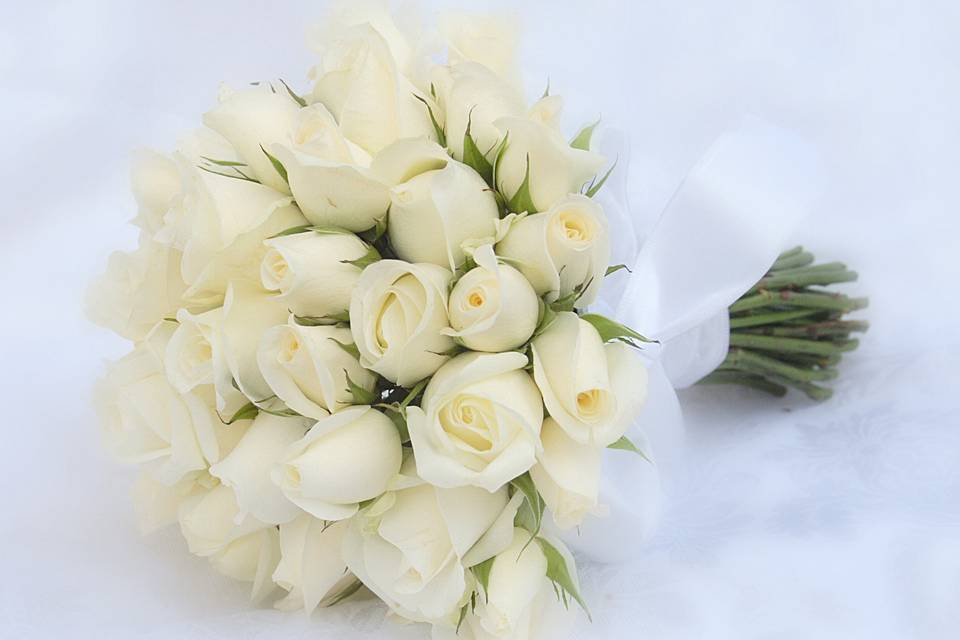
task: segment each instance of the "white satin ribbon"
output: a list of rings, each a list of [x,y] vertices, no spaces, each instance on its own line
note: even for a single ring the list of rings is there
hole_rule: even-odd
[[[620,156],[620,179],[604,187],[603,203],[614,233],[614,261],[634,265],[622,297],[616,289],[600,297],[600,312],[616,308],[615,319],[660,342],[644,350],[649,376],[647,403],[627,435],[655,461],[652,465],[622,451],[605,451],[599,502],[610,507],[610,517],[589,519],[578,531],[563,533],[569,546],[597,561],[624,561],[638,554],[641,541],[654,533],[660,517],[661,493],[669,495],[671,478],[676,478],[683,463],[683,419],[674,389],[691,385],[722,363],[729,345],[728,307],[764,275],[821,193],[823,177],[818,156],[808,144],[791,132],[749,116],[738,127],[722,134],[697,161],[669,202],[652,230],[636,229],[630,218],[625,187],[626,146],[622,141],[603,140],[600,152]]]

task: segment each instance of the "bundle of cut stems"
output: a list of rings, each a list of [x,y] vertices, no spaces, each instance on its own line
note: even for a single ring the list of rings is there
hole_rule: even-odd
[[[827,400],[833,392],[825,383],[838,377],[838,366],[844,354],[857,348],[858,340],[852,335],[868,331],[867,321],[848,319],[848,314],[867,307],[869,299],[852,297],[828,290],[831,285],[856,281],[858,274],[839,262],[816,264],[814,256],[798,246],[782,254],[762,279],[730,307],[730,348],[724,363],[700,382],[708,384],[739,384],[782,397],[791,386],[815,400]]]

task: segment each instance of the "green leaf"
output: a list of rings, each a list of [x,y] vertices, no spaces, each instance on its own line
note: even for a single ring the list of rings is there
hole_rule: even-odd
[[[530,474],[526,473],[514,479],[510,484],[514,489],[524,494],[525,500],[518,512],[514,523],[531,532],[531,537],[527,545],[534,540],[539,533],[542,526],[543,515],[545,510],[545,504]]]
[[[252,402],[249,402],[239,409],[232,417],[227,420],[220,419],[224,425],[230,425],[240,420],[255,419],[259,412],[259,408]]]
[[[414,93],[413,97],[423,103],[427,109],[430,119],[439,143],[441,147],[446,147],[446,135],[444,129],[440,125],[435,117],[432,107],[426,99]],[[431,90],[435,98],[436,94],[432,84],[431,86]]]
[[[541,99],[548,97],[550,94],[551,85],[549,77],[548,78],[545,89],[541,97]]]
[[[626,436],[623,436],[617,441],[607,447],[608,449],[621,450],[631,452],[641,456],[643,458],[648,462],[653,463],[649,456]]]
[[[530,161],[529,154],[526,155],[526,166],[524,178],[516,193],[508,200],[508,208],[511,212],[520,213],[526,212],[533,213],[537,211],[530,192]]]
[[[344,370],[348,387],[348,391],[352,396],[354,404],[361,405],[371,405],[375,402],[377,397],[375,393],[360,386],[353,382],[348,373]]]
[[[617,158],[605,174],[600,180],[600,181],[590,186],[586,192],[586,197],[593,197],[601,189],[617,165],[620,158]]]
[[[349,322],[349,313],[345,311],[340,313],[326,316],[300,316],[294,315],[294,322],[301,326],[325,326]]]
[[[235,161],[220,160],[211,158],[204,156],[199,156],[204,160],[210,163],[218,166],[227,167],[244,167],[248,166],[245,162]]]
[[[398,431],[400,437],[401,443],[406,443],[410,441],[410,437],[407,423],[404,411],[395,406],[389,406],[384,407],[389,410],[386,413],[387,417],[393,422]]]
[[[471,127],[472,109],[468,115],[468,123],[464,134],[463,147],[463,163],[474,169],[484,180],[488,185],[493,185],[493,166],[487,159],[484,154],[477,146],[471,135]]]
[[[388,221],[389,211],[388,214],[376,219],[375,223],[373,240],[374,244],[386,235],[388,228]]]
[[[268,152],[266,150],[261,144],[260,147],[262,151],[270,161],[275,170],[285,182],[289,185],[289,181],[287,171],[281,162],[275,157]]]
[[[307,107],[308,105],[306,100],[294,92],[289,86],[283,79],[279,79],[280,83],[284,86],[290,97],[301,107]]]
[[[336,343],[342,350],[358,360],[360,356],[359,350],[355,343],[343,343],[331,337],[329,339]]]
[[[485,596],[488,594],[489,588],[489,580],[491,571],[495,558],[496,557],[491,557],[483,562],[472,567],[470,569],[477,581],[483,588]],[[484,598],[488,601],[488,597]]]
[[[613,265],[608,267],[605,273],[605,276],[608,276],[621,270],[625,270],[632,273],[632,270],[625,264],[619,264]]]
[[[570,143],[570,147],[585,151],[589,151],[593,133],[600,122],[599,118],[597,121],[582,128]]]
[[[429,377],[417,383],[409,392],[399,406],[400,409],[404,409],[412,403],[423,391],[429,382]]]
[[[326,598],[322,605],[324,607],[332,607],[342,602],[359,591],[363,585],[359,579],[355,579],[338,592]]]
[[[618,340],[636,348],[640,348],[637,342],[648,343],[657,342],[649,339],[630,328],[606,317],[598,314],[585,314],[580,317],[591,324],[598,332],[603,342],[607,342]]]
[[[577,573],[576,565],[569,566],[566,558],[552,543],[541,537],[536,538],[547,560],[547,578],[577,602],[592,621],[592,617],[586,604],[579,592],[573,577]]]
[[[380,253],[373,246],[369,246],[367,253],[360,258],[353,260],[341,260],[341,263],[346,264],[350,264],[361,270],[372,264],[381,260],[382,259]]]

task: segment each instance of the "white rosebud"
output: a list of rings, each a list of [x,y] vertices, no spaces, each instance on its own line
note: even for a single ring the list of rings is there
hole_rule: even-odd
[[[586,515],[605,515],[608,511],[598,505],[601,461],[603,449],[595,446],[581,444],[571,439],[552,417],[547,417],[544,422],[541,432],[542,451],[538,453],[538,462],[529,472],[556,524],[562,529],[569,529],[581,525]]]
[[[221,433],[225,431],[214,411],[212,394],[209,387],[198,389],[197,393],[181,394],[169,383],[163,365],[163,354],[173,329],[172,323],[162,323],[128,355],[108,365],[105,375],[95,387],[94,402],[101,420],[105,445],[111,453],[123,462],[144,464],[154,477],[167,486],[172,486],[188,475],[203,471],[221,456]]]
[[[322,226],[333,226],[356,232],[371,228],[385,216],[390,203],[388,187],[375,179],[368,168],[371,160],[370,155],[345,137],[333,116],[322,104],[314,104],[299,111],[285,145],[277,144],[269,148],[286,170],[291,190],[304,215],[311,223]]]
[[[385,495],[353,519],[344,539],[343,552],[350,570],[397,614],[409,620],[455,625],[460,609],[473,589],[474,581],[468,568],[501,552],[512,540],[512,524],[521,500],[509,500],[506,488],[493,493],[477,488],[440,489],[413,478],[407,487]],[[476,553],[482,546],[484,553]]]
[[[354,580],[354,576],[348,572],[341,548],[344,535],[349,526],[349,521],[328,522],[314,518],[308,514],[302,514],[291,522],[279,525],[281,559],[272,578],[279,586],[288,591],[288,595],[275,605],[278,609],[285,610],[303,609],[308,615],[314,611],[322,600],[348,586],[349,582]]]
[[[399,138],[424,136],[435,137],[426,106],[418,98],[431,101],[400,73],[389,46],[383,36],[370,24],[361,24],[343,29],[334,35],[335,39],[324,49],[321,62],[311,73],[315,81],[313,99],[324,104],[338,121],[345,136],[372,155]]]
[[[146,468],[141,468],[131,491],[139,529],[144,536],[176,523],[180,507],[187,499],[204,493],[218,482],[207,473],[190,474],[171,486],[158,481]]]
[[[350,232],[319,232],[309,231],[270,239],[264,242],[267,249],[260,264],[260,279],[265,289],[282,294],[278,297],[295,315],[323,317],[344,313],[349,309],[351,292],[358,282],[362,268],[350,263],[365,257],[372,248]]]
[[[383,260],[366,267],[353,291],[350,308],[350,323],[354,341],[359,351],[361,364],[400,386],[409,387],[435,372],[449,357],[444,354],[454,347],[453,339],[441,334],[441,330],[449,327],[447,315],[447,289],[452,273],[434,264],[411,264],[396,260]]]
[[[131,188],[138,207],[138,213],[133,222],[149,235],[155,234],[163,228],[165,215],[175,200],[182,192],[182,182],[179,168],[173,158],[148,149],[141,149],[134,154],[131,173]]]
[[[570,622],[558,604],[553,586],[547,577],[548,562],[539,543],[530,541],[530,532],[517,527],[513,532],[510,546],[495,557],[490,569],[487,589],[478,595],[475,606],[468,611],[462,622],[458,621],[456,625],[434,625],[432,640],[492,640],[499,639],[522,640],[544,640],[563,636],[562,627]],[[550,540],[551,543],[572,567],[572,558],[561,543]]]
[[[536,386],[524,369],[527,364],[527,357],[515,351],[498,354],[465,353],[456,357],[437,371],[426,387],[420,407],[407,407],[407,419],[419,475],[425,480],[441,487],[476,486],[495,491],[526,471],[534,464],[543,416],[543,403]]]
[[[527,216],[513,222],[505,236],[496,246],[496,252],[525,275],[539,295],[545,295],[549,301],[579,292],[577,307],[581,308],[593,303],[599,291],[610,259],[610,240],[607,220],[602,208],[594,201],[582,195],[569,195],[556,203],[546,212]]]
[[[392,421],[382,413],[370,407],[360,406],[346,409],[321,420],[300,440],[292,444],[287,450],[282,464],[273,471],[273,479],[280,487],[287,498],[311,515],[324,520],[343,520],[357,513],[358,503],[377,497],[386,491],[388,484],[399,471],[402,459],[402,448],[398,432]]]
[[[603,344],[595,327],[572,312],[560,312],[546,330],[532,341],[534,377],[543,397],[548,413],[576,443],[598,447],[606,447],[620,439],[637,416],[646,396],[647,371],[628,345],[618,342]]]
[[[514,197],[529,173],[528,184],[531,198],[536,211],[545,211],[562,198],[572,193],[578,193],[583,185],[600,171],[605,161],[603,157],[595,153],[572,148],[557,130],[538,119],[511,117],[504,117],[495,122],[501,133],[509,138],[509,143],[500,157],[497,172],[498,189],[510,200]]]
[[[283,417],[261,412],[228,456],[210,468],[210,474],[234,489],[241,515],[249,514],[257,520],[271,524],[280,524],[291,521],[302,511],[287,499],[281,490],[271,479],[272,470],[281,461],[290,445],[302,438],[312,423],[309,419],[301,417]]]
[[[302,326],[291,323],[269,329],[261,340],[257,358],[262,375],[277,397],[294,411],[317,420],[352,404],[354,399],[349,389],[348,379],[363,389],[373,391],[376,384],[376,377],[360,365],[357,358],[343,348],[354,344],[350,329],[333,326]]]
[[[249,516],[242,517],[233,491],[230,487],[221,484],[201,495],[189,498],[180,506],[179,517],[181,530],[191,552],[199,556],[208,558],[215,569],[221,573],[236,580],[253,583],[251,598],[257,603],[265,598],[276,588],[271,578],[280,558],[279,537],[276,527],[259,521]]]
[[[445,128],[448,146],[455,159],[463,161],[464,137],[469,123],[471,136],[477,147],[491,162],[498,144],[502,139],[503,133],[496,123],[502,118],[510,116],[517,117],[523,116],[527,112],[525,100],[514,84],[504,79],[483,65],[471,62],[464,62],[448,67],[435,67],[433,80],[438,93],[438,97],[445,114]]]
[[[215,367],[219,364],[214,360],[215,346],[219,344],[223,313],[222,306],[199,314],[193,314],[185,309],[179,310],[176,317],[177,323],[165,350],[164,360],[166,372],[170,382],[181,393],[187,393],[201,385],[214,384],[216,379]]]
[[[114,252],[109,258],[106,272],[92,282],[87,291],[85,305],[87,314],[91,321],[133,341],[142,340],[155,324],[164,318],[175,315],[179,307],[183,305],[183,297],[187,288],[180,275],[181,252],[143,237],[141,246],[134,253]]]
[[[273,143],[284,142],[293,126],[300,107],[282,86],[278,89],[265,82],[255,86],[236,91],[228,89],[222,90],[219,104],[203,116],[204,124],[222,135],[235,149],[257,179],[263,184],[279,192],[289,193],[288,185],[264,152],[271,149]]]
[[[513,79],[517,74],[515,59],[519,33],[516,20],[511,17],[498,16],[486,14],[471,14],[460,12],[446,12],[440,16],[439,25],[441,33],[449,48],[448,60],[452,64],[468,61],[479,63],[504,78]]]
[[[289,228],[306,224],[306,220],[289,197],[257,183],[212,174],[187,164],[183,168],[190,180],[182,205],[181,219],[174,225],[183,244],[182,275],[189,288],[185,295],[193,304],[215,306],[221,303],[230,280],[258,280],[262,257],[266,251],[263,241]]]
[[[260,371],[257,361],[257,354],[261,338],[268,329],[286,322],[290,313],[282,300],[249,282],[237,281],[230,284],[224,303],[219,343],[214,346],[215,372],[214,384],[221,399],[228,400],[237,388],[249,399],[262,402],[274,394]]]
[[[473,351],[500,352],[512,350],[524,344],[534,332],[538,321],[539,306],[537,295],[525,277],[510,265],[498,264],[491,245],[484,245],[475,251],[473,257],[478,266],[472,269],[459,279],[450,294],[448,308],[450,323],[453,330],[447,333],[460,339],[465,346]]]
[[[391,203],[388,226],[391,243],[399,257],[410,262],[427,262],[454,269],[464,262],[463,243],[468,240],[494,237],[499,210],[492,191],[483,179],[470,167],[450,159],[440,168],[424,172],[393,188],[391,192]]]

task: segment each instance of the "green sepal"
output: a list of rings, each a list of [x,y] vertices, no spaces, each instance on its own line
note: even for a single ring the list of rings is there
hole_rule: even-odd
[[[554,585],[574,599],[592,622],[592,617],[586,604],[580,593],[572,576],[576,574],[576,566],[570,567],[564,555],[551,543],[543,537],[538,537],[537,540],[547,560],[547,569],[546,576]]]
[[[653,462],[648,455],[626,436],[624,436],[606,448],[610,449],[627,451],[639,455],[647,461],[653,464]]]
[[[307,107],[308,105],[307,101],[302,97],[295,93],[290,87],[283,79],[279,79],[279,81],[284,87],[291,98],[301,107]]]
[[[360,356],[359,349],[355,343],[344,343],[331,337],[329,339],[336,343],[343,351],[355,358],[359,360]]]
[[[379,252],[373,246],[369,246],[366,254],[360,258],[353,260],[341,260],[340,262],[344,264],[350,264],[361,270],[372,264],[381,260],[382,258]]]
[[[271,236],[267,239],[272,239],[292,235],[296,235],[301,233],[312,232],[324,235],[353,235],[351,231],[338,227],[323,225],[316,225],[309,224],[305,225],[300,225],[289,228]]]
[[[605,276],[609,276],[621,270],[625,270],[632,274],[632,270],[625,264],[619,264],[610,266],[606,269]]]
[[[204,160],[208,162],[217,166],[226,167],[244,167],[248,166],[247,163],[239,161],[234,161],[220,160],[204,156],[199,156]]]
[[[427,100],[413,92],[413,97],[423,103],[427,109],[430,119],[439,143],[441,147],[446,147],[446,136],[445,132],[436,119],[431,106]],[[431,91],[436,98],[436,94],[432,84],[431,86]]]
[[[531,536],[524,548],[532,542],[540,532],[545,508],[545,503],[528,472],[513,480],[510,484],[515,490],[521,492],[525,498],[515,517],[515,525],[525,529],[531,532]]]
[[[339,591],[325,599],[321,606],[325,608],[332,607],[342,602],[356,593],[362,588],[363,584],[359,579],[355,579]]]
[[[249,402],[242,407],[231,417],[227,420],[220,419],[223,424],[228,426],[240,420],[255,419],[260,411],[255,403]]]
[[[570,143],[571,148],[585,151],[589,151],[593,133],[600,122],[600,118],[592,124],[583,127],[577,134]]]
[[[241,180],[260,184],[259,181],[243,173],[236,167],[231,167],[240,175],[235,175],[219,172],[207,167],[201,165],[197,165],[197,168],[201,170],[218,176]]]
[[[599,181],[592,184],[587,190],[585,195],[592,198],[603,186],[618,164],[619,158],[617,158],[605,174]]]
[[[404,410],[391,405],[386,405],[383,407],[389,410],[385,412],[389,419],[393,422],[398,432],[400,438],[401,444],[405,444],[411,440]]]
[[[471,128],[472,108],[468,116],[468,123],[464,134],[463,147],[463,163],[472,168],[482,177],[487,184],[493,185],[493,164],[489,161],[481,150],[477,146],[471,135]]]
[[[294,321],[297,325],[310,327],[313,326],[326,326],[345,323],[349,323],[349,313],[345,311],[340,313],[326,316],[301,316],[293,315]]]
[[[532,198],[530,191],[530,161],[529,154],[526,155],[526,165],[524,178],[520,186],[514,195],[509,200],[507,204],[509,211],[517,213],[536,213],[537,210]]]
[[[344,370],[346,380],[348,387],[348,391],[351,395],[353,400],[353,404],[360,405],[371,405],[376,401],[377,397],[375,393],[360,386],[353,382],[348,373]]]
[[[603,342],[620,341],[636,348],[640,348],[637,342],[646,343],[652,343],[657,341],[649,339],[630,328],[606,317],[598,314],[585,314],[580,317],[591,324],[598,332]]]
[[[289,181],[287,171],[281,162],[276,157],[271,154],[261,145],[260,146],[262,151],[270,161],[274,169],[278,173],[285,183],[289,185]]]
[[[485,596],[485,600],[489,601],[488,595],[490,574],[494,562],[496,558],[492,557],[470,568],[470,569],[478,583],[483,589]]]

